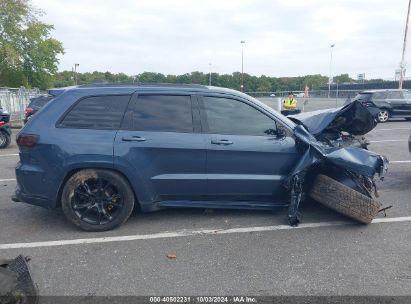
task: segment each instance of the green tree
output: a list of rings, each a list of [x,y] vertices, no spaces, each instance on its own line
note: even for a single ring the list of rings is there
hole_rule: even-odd
[[[342,75],[335,76],[333,77],[333,81],[336,83],[350,83],[354,81],[354,80],[349,77],[349,74],[340,74]]]
[[[58,55],[64,53],[63,44],[49,35],[54,26],[41,22],[38,18],[42,15],[41,11],[35,8],[30,4],[30,0],[0,0],[0,86],[19,86],[23,85],[37,87],[44,89],[48,87],[53,79],[53,75],[57,72],[58,64]]]

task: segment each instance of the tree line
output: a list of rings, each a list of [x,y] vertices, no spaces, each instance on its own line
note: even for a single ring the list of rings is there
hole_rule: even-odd
[[[145,72],[132,76],[121,73],[115,74],[108,72],[100,72],[96,71],[92,72],[78,73],[76,75],[71,71],[65,71],[55,74],[54,87],[63,87],[73,85],[77,82],[78,85],[97,83],[165,83],[210,85],[210,74],[197,71],[180,75],[175,75],[150,72]],[[285,77],[255,76],[244,73],[244,90],[250,92],[269,92],[285,90],[303,90],[306,85],[313,89],[318,89],[328,83],[328,77],[320,75],[310,75],[295,77]],[[240,91],[241,77],[241,72],[235,72],[231,74],[225,74],[211,73],[211,85],[235,89]]]

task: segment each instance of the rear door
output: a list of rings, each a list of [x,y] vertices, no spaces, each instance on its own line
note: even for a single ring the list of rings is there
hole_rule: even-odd
[[[245,100],[215,95],[217,96],[203,96],[200,101],[201,117],[203,127],[208,134],[207,143],[207,194],[222,200],[254,200],[261,201],[281,197],[284,193],[282,184],[299,157],[296,150],[294,139],[290,136],[280,137],[276,135],[279,124],[271,117]]]
[[[167,200],[173,200],[191,198],[204,194],[206,189],[206,156],[204,135],[200,133],[199,113],[193,105],[195,101],[194,97],[188,94],[169,94],[145,93],[140,95],[135,94],[132,99],[123,121],[123,126],[116,135],[114,153],[116,166],[121,166],[134,176],[134,183],[138,183],[137,188],[143,189],[150,201]]]

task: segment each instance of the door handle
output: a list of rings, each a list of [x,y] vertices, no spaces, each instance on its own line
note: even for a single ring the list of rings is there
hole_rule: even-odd
[[[219,140],[211,140],[211,144],[222,145],[229,145],[233,144],[233,142],[226,139],[223,139]]]
[[[131,137],[124,137],[123,136],[122,141],[128,141],[126,142],[134,141],[141,142],[146,140],[145,138],[138,136],[133,136]]]

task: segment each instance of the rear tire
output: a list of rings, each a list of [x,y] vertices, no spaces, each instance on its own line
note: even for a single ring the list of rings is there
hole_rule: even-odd
[[[321,174],[316,177],[309,194],[311,198],[325,206],[330,208],[361,223],[368,224],[375,218],[381,207],[380,203],[365,195],[360,193],[341,183],[327,176]]]
[[[134,194],[128,182],[124,177],[117,173],[109,170],[99,169],[87,169],[76,172],[68,179],[63,189],[61,200],[63,212],[68,220],[78,227],[86,231],[105,231],[110,230],[124,223],[129,217],[133,211],[135,199]]]
[[[9,135],[5,132],[4,131],[0,131],[0,149],[3,149],[8,147],[11,141],[11,139],[10,135]]]
[[[379,113],[377,114],[376,118],[379,123],[384,123],[388,121],[390,117],[390,113],[389,110],[385,109],[381,109]]]

